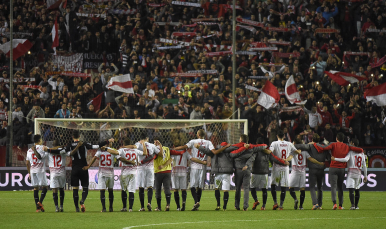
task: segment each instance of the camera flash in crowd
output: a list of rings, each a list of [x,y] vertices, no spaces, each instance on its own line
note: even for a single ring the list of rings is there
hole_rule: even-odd
[[[31,51],[28,51],[29,56],[31,53]]]
[[[344,64],[344,61],[342,61],[342,64]]]
[[[319,84],[319,81],[316,81],[316,84]]]
[[[177,92],[180,93],[180,91]]]

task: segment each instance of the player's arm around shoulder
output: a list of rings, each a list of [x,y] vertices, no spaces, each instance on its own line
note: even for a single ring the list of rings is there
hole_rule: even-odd
[[[91,161],[88,165],[83,167],[82,169],[84,170],[88,170],[94,162],[98,159],[99,159],[100,155],[101,155],[101,151],[99,150],[98,150],[94,157],[93,157]]]
[[[308,151],[306,154],[307,155],[305,155],[308,160],[313,163],[318,164],[322,166],[326,165],[323,163],[325,162],[320,162],[309,155]]]

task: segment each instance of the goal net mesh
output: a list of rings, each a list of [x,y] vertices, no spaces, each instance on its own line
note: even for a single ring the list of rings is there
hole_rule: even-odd
[[[142,133],[145,133],[149,138],[149,142],[153,143],[156,138],[164,145],[171,148],[185,144],[191,140],[197,138],[196,134],[199,129],[204,129],[206,133],[205,139],[210,140],[213,144],[215,148],[219,148],[222,142],[235,143],[239,142],[240,135],[246,132],[245,125],[247,125],[245,120],[205,120],[198,122],[175,120],[151,120],[147,121],[143,120],[109,120],[65,119],[42,119],[44,120],[35,119],[35,134],[42,135],[43,140],[48,147],[53,147],[53,140],[58,140],[59,145],[64,146],[72,141],[72,134],[73,130],[79,130],[81,136],[80,140],[87,143],[96,144],[107,139],[114,138],[113,148],[118,148],[123,145],[123,140],[127,137],[131,139],[132,144],[138,142]],[[89,150],[87,156],[87,161],[90,161],[95,154],[97,150]],[[71,166],[71,159],[67,157],[66,166]],[[98,161],[97,161],[91,166],[98,167]],[[210,180],[206,181],[213,184]],[[116,167],[119,164],[115,163]]]

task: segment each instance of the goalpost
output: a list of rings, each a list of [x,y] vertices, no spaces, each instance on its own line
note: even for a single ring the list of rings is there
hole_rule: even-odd
[[[139,140],[141,133],[146,133],[149,137],[149,142],[154,142],[154,139],[158,139],[165,146],[169,147],[183,145],[192,139],[196,139],[196,131],[203,128],[206,132],[205,139],[211,140],[216,149],[222,142],[237,143],[241,134],[248,134],[248,124],[246,119],[206,120],[156,119],[73,119],[51,118],[36,118],[34,125],[34,133],[42,135],[44,142],[50,147],[55,139],[59,141],[59,145],[65,145],[72,141],[71,135],[73,130],[79,130],[81,135],[81,141],[88,142],[94,144],[112,137],[115,139],[114,147],[119,148],[123,143],[123,138],[128,137],[131,139],[133,144]],[[93,153],[88,155],[92,157]]]

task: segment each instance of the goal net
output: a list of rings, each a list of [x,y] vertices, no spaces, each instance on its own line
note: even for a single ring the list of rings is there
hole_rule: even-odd
[[[114,138],[115,140],[113,147],[118,148],[123,145],[123,140],[127,137],[131,139],[132,144],[138,142],[142,133],[145,133],[149,138],[149,142],[153,143],[154,139],[158,139],[163,145],[171,148],[175,146],[185,145],[188,141],[197,138],[196,134],[199,129],[204,129],[206,133],[205,139],[210,140],[213,144],[215,148],[219,148],[222,142],[235,143],[239,142],[240,134],[248,134],[248,129],[247,120],[243,119],[229,120],[168,120],[150,119],[146,120],[140,119],[136,120],[128,119],[61,119],[35,118],[35,134],[40,134],[47,146],[52,147],[54,140],[58,140],[59,145],[64,146],[72,141],[72,130],[79,130],[81,136],[80,141],[96,144],[107,139]],[[95,154],[97,150],[89,150],[86,161],[90,161]],[[71,166],[71,160],[67,157],[66,166]],[[92,166],[98,167],[98,160]]]

